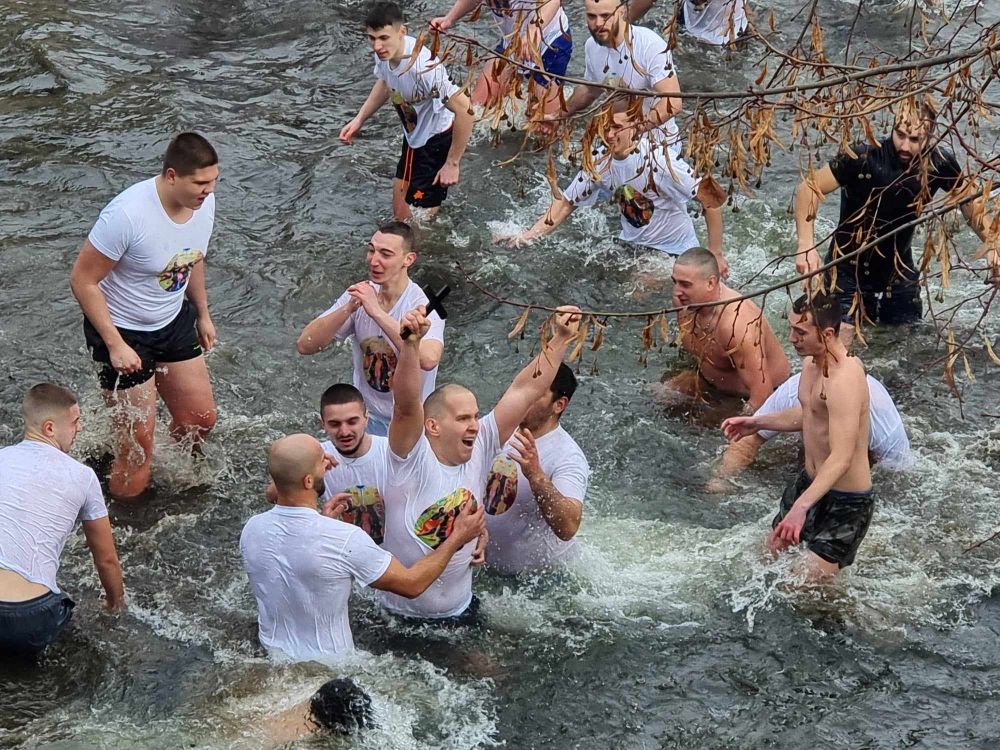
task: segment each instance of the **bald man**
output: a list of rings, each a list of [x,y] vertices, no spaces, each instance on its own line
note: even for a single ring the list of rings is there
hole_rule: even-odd
[[[34,657],[55,640],[69,622],[74,603],[56,584],[60,556],[67,540],[79,519],[106,595],[105,606],[112,611],[123,609],[125,601],[121,571],[102,490],[94,471],[67,455],[81,428],[80,408],[73,393],[58,385],[42,383],[30,388],[23,401],[24,439],[19,444],[0,449],[0,652]]]
[[[667,385],[690,395],[700,394],[706,389],[747,398],[750,412],[759,408],[775,389],[789,377],[790,367],[782,347],[759,307],[751,300],[741,300],[713,306],[680,311],[678,317],[682,347],[696,360],[695,370],[682,373],[669,381]],[[739,297],[737,293],[722,282],[716,255],[703,248],[691,248],[679,256],[672,271],[674,288],[673,303],[676,307],[718,302]]]
[[[542,352],[518,373],[493,410],[481,418],[475,394],[460,385],[450,384],[438,388],[421,403],[419,354],[420,340],[431,327],[421,306],[405,315],[401,325],[413,333],[404,339],[393,383],[394,409],[389,431],[389,467],[385,499],[386,525],[384,546],[406,564],[414,564],[453,539],[461,506],[469,501],[483,508],[487,481],[494,459],[535,402],[548,392],[558,367],[579,327],[578,308],[563,308],[552,320],[552,335]],[[389,612],[411,619],[430,620],[443,624],[468,625],[478,623],[478,602],[472,594],[472,544],[467,544],[452,560],[442,576],[421,596],[408,600],[385,592],[378,599]]]
[[[337,518],[344,507],[331,499],[319,513],[316,503],[324,488],[324,475],[333,462],[314,437],[298,433],[273,442],[268,453],[268,470],[277,493],[274,507],[249,519],[241,533],[240,547],[249,582],[258,606],[259,640],[270,653],[295,661],[326,660],[353,651],[353,639],[348,620],[348,603],[353,581],[406,598],[418,597],[443,572],[455,553],[482,533],[485,525],[483,509],[464,502],[456,511],[452,536],[433,553],[406,567],[376,545],[362,529]]]

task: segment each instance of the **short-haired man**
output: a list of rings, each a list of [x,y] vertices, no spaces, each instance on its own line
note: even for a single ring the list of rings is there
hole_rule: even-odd
[[[551,385],[531,406],[502,453],[495,458],[487,483],[485,498],[486,521],[489,538],[486,555],[490,566],[509,574],[545,568],[573,558],[578,552],[575,537],[581,522],[590,469],[583,451],[559,422],[577,387],[575,375],[568,365],[561,362]]]
[[[197,133],[182,133],[173,138],[166,151],[160,176],[135,184],[116,196],[103,210],[82,247],[71,274],[71,288],[85,316],[84,334],[94,360],[100,363],[99,381],[112,412],[116,434],[115,457],[108,486],[113,497],[128,498],[140,495],[150,484],[157,394],[162,397],[172,417],[170,433],[177,440],[188,439],[196,450],[216,422],[216,406],[203,354],[215,344],[216,332],[209,312],[205,281],[205,256],[213,228],[215,209],[214,191],[219,173],[217,153],[208,141]]]
[[[295,661],[324,660],[353,651],[353,640],[348,619],[348,603],[353,581],[406,598],[418,597],[444,570],[454,554],[478,537],[484,528],[484,511],[466,502],[456,509],[452,536],[430,554],[405,567],[388,552],[378,547],[362,529],[334,518],[332,510],[325,508],[322,515],[315,507],[330,463],[319,442],[310,436],[298,433],[273,442],[268,452],[268,470],[277,491],[276,506],[247,520],[240,538],[242,558],[258,608],[259,640],[268,650]]]
[[[565,75],[573,48],[568,19],[562,7],[561,0],[457,0],[446,15],[432,20],[430,25],[433,30],[445,32],[460,20],[482,6],[488,9],[499,27],[501,38],[495,52],[519,61],[530,67],[533,84],[528,84],[530,95],[533,88],[540,89],[537,96],[542,112],[556,112],[559,106],[562,82],[545,74]],[[491,106],[496,105],[519,69],[498,58],[492,58],[485,66],[477,81],[472,97],[473,104]],[[535,102],[529,100],[529,117],[536,106]],[[538,60],[542,69],[538,70]]]
[[[802,433],[806,465],[800,474],[786,489],[768,541],[769,550],[776,553],[801,542],[806,545],[805,572],[811,580],[830,576],[852,563],[869,526],[874,506],[868,453],[869,395],[864,368],[859,359],[850,355],[838,336],[842,313],[837,299],[819,292],[810,298],[804,295],[795,301],[790,318],[790,342],[804,360],[797,405],[776,414],[735,417],[723,421],[722,429],[730,440],[738,440],[764,429]]]
[[[892,471],[904,470],[912,466],[913,460],[908,437],[899,412],[892,398],[883,384],[871,375],[867,375],[870,402],[869,461]],[[728,444],[709,486],[709,491],[723,491],[727,486],[725,480],[737,475],[753,463],[764,444],[779,433],[772,430],[760,430],[754,434]],[[801,373],[796,373],[783,383],[754,414],[763,416],[793,408],[798,402],[798,392]]]
[[[396,220],[409,220],[412,216],[410,206],[426,209],[430,218],[436,214],[447,195],[448,188],[459,181],[461,159],[466,149],[473,125],[473,117],[468,97],[452,82],[442,61],[432,55],[427,47],[420,49],[413,61],[416,40],[408,34],[399,5],[389,2],[376,2],[369,11],[366,20],[367,34],[375,55],[374,74],[377,80],[360,111],[340,132],[339,139],[349,146],[367,120],[390,99],[401,120],[404,138],[393,186],[393,209]]]
[[[737,300],[739,295],[721,281],[716,256],[703,248],[691,248],[678,258],[673,267],[673,305],[684,308],[678,313],[681,347],[695,359],[696,369],[674,377],[668,385],[693,395],[706,386],[725,394],[748,398],[748,408],[757,410],[789,375],[789,363],[781,345],[759,307],[751,300]],[[712,306],[689,308],[728,299],[735,301]]]
[[[591,35],[585,46],[585,78],[595,83],[616,86],[633,90],[651,90],[668,96],[642,98],[642,118],[633,124],[642,132],[650,131],[655,141],[668,146],[676,155],[680,152],[680,136],[674,118],[682,109],[682,99],[668,95],[680,92],[677,70],[667,44],[657,33],[647,28],[631,25],[628,20],[628,3],[617,0],[584,0],[586,22]],[[572,116],[590,106],[605,90],[597,86],[577,85],[566,105],[564,116]],[[629,96],[615,103],[616,111],[631,110],[634,97]]]
[[[404,222],[392,221],[379,227],[371,239],[367,253],[369,280],[353,284],[323,313],[304,328],[296,345],[300,354],[314,354],[334,341],[353,337],[353,382],[371,413],[367,429],[371,434],[385,436],[392,413],[393,396],[391,386],[401,345],[399,322],[408,310],[428,302],[425,292],[409,278],[408,271],[416,260],[413,230]],[[443,352],[444,321],[435,313],[430,315],[431,329],[421,344],[420,361],[422,389],[425,396],[434,390],[438,365]]]
[[[814,241],[814,224],[820,198],[838,189],[841,193],[840,217],[826,258],[827,262],[856,250],[875,239],[916,220],[938,190],[964,196],[975,192],[975,184],[965,176],[951,151],[932,143],[936,113],[932,101],[904,102],[897,111],[892,133],[879,144],[859,143],[839,155],[798,186],[795,201],[795,219],[798,242],[796,270],[803,274],[822,266]],[[855,323],[860,326],[865,319],[891,325],[915,322],[922,316],[918,265],[914,263],[911,245],[914,227],[901,230],[854,257],[837,265],[827,278],[844,311],[846,324],[840,332],[849,347],[853,339]],[[983,201],[978,199],[963,203],[961,210],[967,223],[980,238],[985,240]],[[990,282],[1000,287],[1000,258],[995,250],[988,250]]]
[[[493,410],[481,418],[475,394],[462,386],[451,384],[437,388],[426,400],[421,400],[419,376],[419,339],[430,329],[421,307],[406,314],[402,324],[414,333],[404,341],[393,386],[395,394],[394,412],[389,431],[389,475],[386,502],[386,547],[405,564],[414,564],[454,538],[455,517],[464,502],[483,506],[487,480],[494,458],[533,405],[549,388],[558,367],[579,326],[578,308],[563,308],[553,317],[552,334],[541,352],[518,373]],[[380,603],[390,612],[414,619],[428,619],[451,624],[474,624],[478,619],[478,600],[473,597],[471,563],[473,548],[471,542],[455,555],[444,574],[422,596],[408,600],[392,594],[380,593]]]
[[[747,0],[682,0],[680,14],[678,18],[681,26],[689,33],[701,41],[715,45],[725,45],[734,43],[745,34],[748,24],[747,13]],[[629,20],[634,23],[644,16],[656,0],[630,0],[629,5]]]
[[[638,136],[624,112],[614,115],[604,137],[608,147],[595,149],[594,172],[582,169],[532,227],[515,236],[497,240],[518,247],[554,232],[579,206],[592,207],[601,200],[614,202],[620,213],[620,240],[671,255],[677,255],[699,244],[693,222],[687,211],[688,201],[697,200],[704,209],[709,248],[726,274],[729,269],[722,251],[723,235],[721,206],[726,197],[713,179],[698,178],[684,161],[646,135]]]
[[[69,622],[74,602],[55,584],[61,553],[78,520],[82,522],[83,531],[106,596],[105,605],[111,612],[125,608],[125,599],[121,570],[100,484],[94,471],[67,455],[81,428],[80,408],[73,393],[57,384],[41,383],[30,388],[23,401],[24,439],[18,444],[0,449],[0,652],[32,657],[54,641]]]

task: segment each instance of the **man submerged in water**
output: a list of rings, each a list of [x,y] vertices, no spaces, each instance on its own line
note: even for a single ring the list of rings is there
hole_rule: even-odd
[[[365,691],[349,678],[336,678],[326,682],[307,700],[284,711],[269,722],[269,740],[276,747],[284,747],[289,743],[304,739],[321,732],[346,735],[374,726],[371,699]]]
[[[733,441],[756,434],[759,430],[802,431],[806,465],[798,477],[786,488],[768,540],[769,551],[776,553],[803,542],[807,549],[803,560],[809,580],[827,578],[852,563],[869,526],[874,502],[868,453],[869,395],[864,368],[858,357],[849,356],[843,342],[839,339],[842,311],[835,297],[819,293],[810,298],[804,295],[795,301],[790,319],[790,343],[805,360],[799,387],[799,404],[776,414],[735,417],[723,421],[722,430]]]

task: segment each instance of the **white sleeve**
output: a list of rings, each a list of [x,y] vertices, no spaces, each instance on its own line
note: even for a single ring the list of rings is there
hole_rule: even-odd
[[[491,466],[496,456],[500,453],[504,446],[500,443],[498,426],[496,422],[494,412],[491,411],[480,420],[480,431],[477,437],[477,443],[481,443],[481,448],[484,452],[486,458]]]
[[[554,469],[550,479],[557,490],[563,495],[583,502],[587,491],[589,476],[589,467],[584,456],[573,451],[568,454],[567,458]]]
[[[443,344],[445,322],[435,311],[429,316],[430,328],[428,332],[423,338],[426,340],[432,340],[440,342]]]
[[[425,434],[421,434],[417,442],[411,450],[408,456],[404,458],[395,454],[391,447],[387,446],[388,463],[387,468],[387,485],[391,486],[411,480],[420,473],[420,467],[426,459],[426,454],[432,451]]]
[[[598,83],[602,83],[605,77],[605,71],[597,71],[597,57],[599,53],[599,47],[595,54],[589,54],[592,45],[588,42],[585,46],[585,71],[584,76],[587,80]]]
[[[392,560],[392,555],[376,545],[369,535],[359,528],[355,527],[344,546],[343,550],[351,576],[367,587],[382,576],[388,568]]]
[[[658,144],[653,152],[657,169],[654,177],[657,187],[661,194],[674,196],[680,203],[686,203],[695,198],[700,179],[696,177],[693,171],[684,159],[674,158],[662,144]]]
[[[335,335],[335,339],[342,340],[353,334],[354,334],[354,317],[352,313],[346,320],[338,330]],[[318,317],[326,317],[350,302],[351,298],[346,291],[326,310]]]
[[[780,412],[795,406],[798,400],[798,390],[799,376],[793,376],[780,385],[755,412],[753,416],[761,416]],[[757,435],[766,441],[774,437],[779,432],[770,430],[759,430]]]
[[[79,521],[90,521],[99,519],[108,516],[108,511],[104,499],[102,490],[98,479],[94,471],[88,468],[87,471],[89,481],[85,493],[85,498],[78,517]]]
[[[102,254],[114,261],[120,261],[134,239],[134,229],[131,219],[123,207],[123,201],[116,199],[107,205],[101,212],[88,237],[91,244]]]
[[[421,81],[429,93],[436,90],[438,99],[443,103],[460,89],[451,81],[445,66],[438,58],[431,58],[420,73]]]
[[[665,41],[655,33],[643,50],[643,58],[639,64],[640,68],[646,71],[651,86],[676,74],[671,52],[669,50]]]
[[[566,187],[563,191],[563,196],[577,208],[590,208],[602,200],[607,200],[607,191],[599,181],[595,180],[582,169]]]

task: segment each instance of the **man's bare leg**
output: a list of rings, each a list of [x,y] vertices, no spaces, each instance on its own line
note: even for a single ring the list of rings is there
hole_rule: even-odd
[[[816,583],[831,580],[840,570],[840,566],[834,563],[830,563],[809,550],[804,550],[798,557],[793,565],[793,573],[804,578],[807,583]]]
[[[190,440],[192,448],[196,451],[215,424],[217,415],[212,388],[203,356],[180,362],[156,363],[156,387],[171,414],[170,434],[177,441]]]
[[[394,178],[393,185],[393,215],[396,220],[408,222],[412,218],[412,214],[409,206],[406,202],[406,195],[409,186],[409,182]]]
[[[152,378],[146,382],[128,389],[115,391],[104,391],[105,401],[111,410],[112,428],[114,433],[115,455],[109,478],[109,492],[112,497],[119,499],[135,498],[144,492],[150,484],[156,409],[156,383]]]

